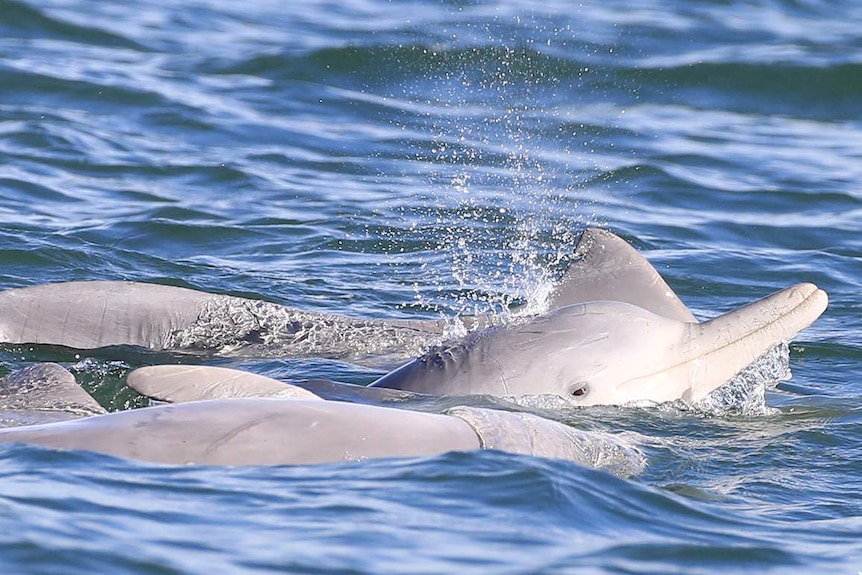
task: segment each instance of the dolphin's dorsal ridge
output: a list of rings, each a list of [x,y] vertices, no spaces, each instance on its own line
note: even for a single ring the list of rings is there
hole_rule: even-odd
[[[601,300],[619,301],[632,304],[662,316],[684,322],[697,322],[695,317],[650,263],[628,243],[611,232],[597,228],[589,228],[583,232],[574,252],[575,260],[552,294],[550,305],[552,309],[576,303]]]

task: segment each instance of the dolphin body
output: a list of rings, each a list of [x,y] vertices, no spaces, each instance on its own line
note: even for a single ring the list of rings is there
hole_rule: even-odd
[[[447,452],[486,449],[567,460],[623,476],[638,473],[645,465],[641,452],[612,434],[582,431],[534,415],[463,406],[439,414],[325,400],[305,390],[257,375],[218,367],[159,366],[145,378],[148,386],[181,402],[108,414],[74,383],[74,376],[57,364],[38,364],[0,378],[0,422],[10,426],[37,421],[40,414],[51,422],[0,429],[0,443],[27,443],[55,449],[87,450],[133,460],[178,465],[269,465],[326,463],[380,458],[428,456]],[[10,421],[8,413],[20,414]]]
[[[107,413],[105,409],[80,387],[71,373],[57,364],[49,363],[39,363],[11,373],[0,379],[0,427],[13,427],[53,422]]]
[[[189,353],[217,353],[255,357],[325,357],[360,361],[371,356],[410,357],[441,338],[447,327],[444,321],[421,321],[366,319],[303,311],[270,302],[158,284],[118,281],[83,281],[59,283],[0,291],[0,342],[57,345],[78,349],[93,349],[111,346],[130,345],[160,351],[177,351]]]

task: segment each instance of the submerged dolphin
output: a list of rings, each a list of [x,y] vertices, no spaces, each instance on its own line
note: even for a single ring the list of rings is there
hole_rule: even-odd
[[[470,407],[455,407],[440,415],[375,406],[322,400],[310,392],[260,376],[221,368],[168,366],[169,370],[185,370],[201,385],[184,386],[183,398],[191,402],[86,416],[103,410],[75,388],[72,375],[56,364],[39,364],[0,379],[0,410],[40,412],[71,419],[67,421],[0,429],[0,443],[20,442],[58,449],[88,450],[125,458],[166,464],[240,465],[313,464],[374,458],[427,456],[446,452],[485,449],[568,460],[621,475],[637,474],[644,465],[642,454],[612,434],[582,431],[533,415]],[[243,382],[278,393],[279,398],[234,397],[242,392]],[[169,376],[160,379],[168,395],[175,379]],[[159,386],[150,377],[150,386]],[[217,399],[229,395],[233,399]]]
[[[0,427],[11,427],[37,424],[88,416],[104,414],[106,410],[97,402],[78,384],[71,373],[57,364],[49,363],[39,363],[11,373],[0,379]]]

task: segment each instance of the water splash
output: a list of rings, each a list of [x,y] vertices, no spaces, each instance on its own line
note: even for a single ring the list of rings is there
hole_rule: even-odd
[[[766,391],[774,388],[778,383],[791,377],[789,365],[789,344],[784,342],[769,349],[754,362],[729,381],[692,406],[695,411],[712,416],[737,415],[768,415],[777,412],[776,408],[769,407],[766,403]]]
[[[583,162],[577,155],[555,153],[559,148],[574,149],[571,131],[562,130],[557,114],[536,103],[548,100],[547,91],[570,90],[544,63],[548,56],[521,44],[523,39],[502,39],[489,29],[488,46],[474,47],[444,44],[427,48],[422,46],[387,52],[401,68],[416,58],[428,72],[420,78],[393,82],[386,87],[386,102],[398,102],[399,112],[410,110],[415,114],[394,113],[390,122],[404,134],[415,153],[409,160],[399,159],[405,171],[428,181],[408,202],[398,199],[391,204],[403,226],[390,232],[424,244],[423,250],[411,250],[406,259],[401,252],[391,254],[400,267],[420,270],[412,284],[414,299],[410,307],[440,311],[443,316],[493,313],[505,317],[513,309],[532,314],[546,311],[555,278],[572,254],[583,219],[579,211],[577,170],[569,162]]]

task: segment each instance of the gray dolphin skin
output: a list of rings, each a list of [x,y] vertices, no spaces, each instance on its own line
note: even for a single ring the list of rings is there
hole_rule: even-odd
[[[27,443],[50,448],[93,451],[127,459],[177,465],[269,465],[326,463],[381,458],[429,456],[448,452],[487,449],[567,460],[627,477],[642,470],[645,461],[639,451],[611,434],[581,431],[531,414],[507,412],[463,406],[447,410],[443,415],[383,407],[323,400],[307,391],[260,376],[222,368],[170,366],[149,373],[147,384],[166,396],[176,392],[184,370],[206,385],[179,386],[182,403],[88,416],[79,409],[75,401],[68,403],[61,399],[71,394],[78,401],[83,390],[68,387],[73,376],[55,364],[43,364],[0,378],[0,389],[7,391],[1,399],[15,408],[27,404],[34,389],[40,389],[34,409],[63,412],[58,422],[0,429],[0,443]],[[260,390],[278,386],[279,398],[240,397],[243,383]]]
[[[71,373],[59,365],[52,363],[39,363],[11,373],[0,379],[0,427],[11,427],[59,421],[106,413],[105,409],[92,398],[76,381]]]
[[[393,354],[398,357],[410,357],[441,336],[445,328],[444,322],[362,319],[302,311],[269,302],[203,292],[186,288],[134,282],[94,281],[90,282],[68,282],[0,291],[0,342],[59,345],[77,349],[89,349],[122,345],[138,346],[153,350],[171,350],[195,353],[223,353],[261,357],[307,357],[316,356],[359,360],[364,356]]]

